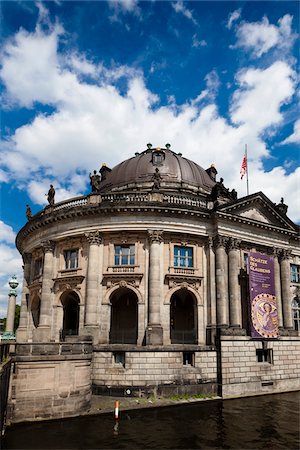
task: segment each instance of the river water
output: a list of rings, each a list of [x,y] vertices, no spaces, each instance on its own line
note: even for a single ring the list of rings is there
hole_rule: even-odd
[[[116,424],[112,414],[107,415],[89,416],[58,421],[18,424],[7,428],[4,440],[4,448],[9,449],[270,449],[298,450],[300,446],[299,431],[299,414],[300,392],[289,393],[228,400],[219,400],[200,402],[186,405],[120,412],[119,420]]]

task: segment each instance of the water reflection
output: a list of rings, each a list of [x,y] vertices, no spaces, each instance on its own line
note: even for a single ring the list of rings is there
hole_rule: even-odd
[[[212,401],[186,405],[156,409],[138,410],[122,413],[122,407],[119,421],[114,421],[113,414],[86,417],[45,423],[23,424],[13,426],[7,430],[3,448],[12,449],[158,449],[275,449],[294,450],[299,449],[299,393],[289,393],[269,396],[221,401]]]

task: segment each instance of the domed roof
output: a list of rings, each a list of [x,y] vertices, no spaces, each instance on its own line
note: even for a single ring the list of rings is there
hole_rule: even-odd
[[[159,180],[161,190],[178,188],[196,191],[201,191],[205,193],[210,193],[215,183],[205,170],[194,162],[182,156],[181,153],[176,153],[167,148],[149,148],[141,153],[136,153],[135,157],[126,160],[115,166],[112,170],[108,169],[104,166],[100,170],[102,177],[100,192],[106,192],[112,190],[121,190],[133,188],[150,188],[153,184],[155,173],[159,174],[160,182]]]

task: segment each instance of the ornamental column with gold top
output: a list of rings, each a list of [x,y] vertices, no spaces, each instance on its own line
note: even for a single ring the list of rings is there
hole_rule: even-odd
[[[146,332],[146,341],[147,345],[163,345],[163,329],[161,325],[160,313],[161,291],[161,271],[163,267],[161,260],[161,245],[163,232],[156,230],[148,230],[148,236],[150,245],[149,252],[149,300],[148,305],[149,311],[148,320],[148,324]]]
[[[88,262],[87,274],[86,293],[85,318],[85,327],[97,327],[98,325],[97,309],[98,303],[99,282],[100,270],[100,258],[99,254],[100,246],[102,239],[101,235],[99,231],[87,233],[85,235],[89,243]]]

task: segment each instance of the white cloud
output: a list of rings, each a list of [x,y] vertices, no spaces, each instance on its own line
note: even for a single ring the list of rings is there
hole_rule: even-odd
[[[123,14],[132,14],[141,19],[141,10],[138,5],[138,0],[108,0],[109,5],[110,7],[113,11],[113,15],[109,17],[110,21],[112,22],[116,22],[123,23],[122,18]],[[127,30],[128,30],[128,24],[124,23],[126,24],[124,24]]]
[[[240,18],[241,14],[241,8],[238,9],[229,14],[228,19],[227,25],[226,25],[228,29],[231,29],[234,22],[236,21]]]
[[[207,42],[204,39],[200,40],[198,38],[196,34],[194,34],[192,40],[192,47],[197,48],[207,46]]]
[[[261,22],[243,22],[238,26],[236,31],[238,40],[235,46],[243,48],[252,52],[252,56],[256,57],[260,57],[274,47],[285,50],[289,49],[297,36],[292,31],[292,15],[287,14],[278,20],[278,26],[269,23],[267,16],[262,18]]]
[[[293,206],[298,173],[294,171],[287,176],[283,167],[274,168],[272,183],[269,173],[264,173],[262,159],[269,156],[269,151],[263,139],[264,133],[282,121],[281,106],[289,101],[295,90],[295,74],[287,62],[279,61],[264,69],[249,68],[237,73],[235,93],[232,98],[228,118],[221,117],[214,99],[219,87],[219,78],[214,70],[206,76],[206,87],[195,99],[183,105],[176,105],[175,98],[171,96],[169,105],[162,106],[158,102],[159,98],[147,89],[141,73],[124,66],[115,66],[110,69],[87,60],[84,55],[74,53],[73,63],[68,62],[69,55],[64,55],[57,50],[63,28],[58,25],[49,32],[44,32],[37,28],[32,34],[22,30],[4,47],[1,76],[12,101],[21,105],[31,105],[36,101],[54,106],[54,112],[49,115],[38,115],[30,122],[17,129],[3,144],[2,163],[8,177],[13,176],[19,186],[27,190],[32,200],[43,206],[50,182],[56,187],[56,201],[81,194],[89,182],[88,173],[105,162],[111,167],[145,148],[149,140],[155,146],[163,146],[165,142],[171,142],[173,151],[181,151],[185,157],[192,159],[204,167],[208,167],[214,161],[220,176],[224,177],[227,186],[238,190],[241,195],[245,194],[245,183],[239,179],[239,171],[245,143],[249,145],[249,168],[256,181],[252,191],[263,190],[276,203],[282,195],[290,206],[289,212],[294,220],[300,220],[300,211]],[[127,82],[127,89],[121,93],[113,83],[122,75]],[[78,75],[80,71],[84,74],[96,74],[92,82],[81,81]],[[37,63],[33,54],[44,55]],[[274,185],[274,176],[278,177],[280,184]],[[280,27],[288,29],[287,19]],[[210,104],[199,102],[205,98]]]
[[[11,226],[10,226],[6,224],[2,221],[0,219],[0,231],[1,241],[3,242],[10,243],[8,244],[14,243],[15,239],[15,234]]]
[[[300,119],[295,122],[294,127],[293,133],[289,136],[283,141],[282,140],[281,144],[295,144],[299,143],[300,145]]]
[[[184,1],[178,1],[171,4],[176,13],[180,13],[190,20],[196,25],[197,25],[197,21],[194,19],[192,11],[187,8],[186,7],[183,2]]]

